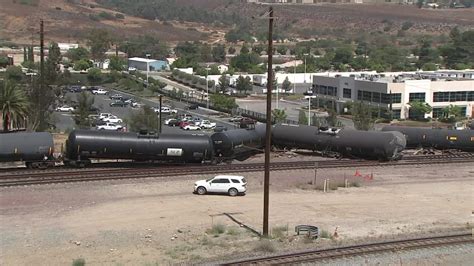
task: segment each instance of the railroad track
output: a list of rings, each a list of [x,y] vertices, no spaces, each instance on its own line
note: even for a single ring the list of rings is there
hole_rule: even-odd
[[[196,174],[231,173],[256,172],[264,170],[264,163],[247,163],[245,164],[217,165],[201,165],[161,166],[141,168],[101,168],[79,169],[61,169],[61,171],[27,171],[9,172],[0,174],[0,187],[43,184],[88,181],[113,180],[125,179],[150,178],[191,175]],[[269,166],[272,171],[276,171],[300,169],[327,168],[368,167],[399,166],[452,163],[459,163],[474,162],[474,156],[460,156],[447,158],[436,156],[418,156],[409,158],[405,160],[388,162],[382,162],[362,160],[338,160],[316,161],[283,162],[273,163]]]
[[[226,263],[222,265],[244,265],[269,264],[273,265],[280,264],[291,264],[308,263],[331,259],[335,259],[345,257],[367,255],[365,254],[414,249],[427,248],[470,243],[474,243],[474,239],[471,232],[453,235],[437,236],[403,240],[390,241],[367,244],[340,247],[327,249],[306,251],[287,254],[248,259]]]

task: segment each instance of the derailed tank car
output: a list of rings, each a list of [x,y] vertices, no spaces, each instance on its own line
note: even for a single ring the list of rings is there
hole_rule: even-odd
[[[77,130],[70,133],[66,146],[67,151],[66,155],[68,164],[83,166],[90,163],[90,159],[127,159],[141,161],[155,161],[177,163],[198,163],[212,161],[214,157],[213,145],[209,137],[205,135],[199,134],[174,135],[170,134],[151,135],[147,134],[106,131]]]
[[[417,127],[391,126],[384,126],[381,131],[398,131],[405,135],[407,142],[407,148],[430,148],[443,150],[444,149],[455,149],[470,152],[474,152],[474,130],[463,130],[441,129],[437,129]]]
[[[0,133],[0,162],[8,162],[23,161],[28,168],[45,168],[54,166],[54,160],[53,156],[54,146],[53,137],[50,133],[44,132],[14,132],[10,133]]]
[[[342,129],[320,128],[311,126],[278,124],[272,128],[272,144],[278,147],[297,148],[318,151],[324,155],[328,155],[340,157],[360,158],[384,160],[396,160],[401,158],[401,151],[406,147],[406,141],[404,136],[398,132],[358,131],[360,130]]]
[[[214,133],[211,137],[215,151],[216,159],[220,161],[229,161],[234,159],[242,161],[247,159],[254,154],[259,153],[264,145],[265,131],[265,124],[259,124],[251,129],[239,129]]]

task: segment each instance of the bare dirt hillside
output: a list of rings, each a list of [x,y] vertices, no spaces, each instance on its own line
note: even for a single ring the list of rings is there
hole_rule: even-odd
[[[90,18],[98,17],[101,12],[105,12],[114,15],[119,12],[99,7],[94,5],[95,1],[76,1],[80,3],[70,3],[70,1],[60,0],[33,0],[29,1],[11,0],[0,0],[0,39],[8,40],[19,43],[31,43],[31,37],[39,31],[39,20],[43,18],[45,25],[45,34],[46,41],[58,41],[83,42],[84,37],[88,31],[94,28],[101,28],[109,30],[118,36],[125,36],[142,35],[146,34],[153,35],[162,40],[172,42],[188,40],[195,40],[206,39],[208,35],[206,31],[198,31],[202,28],[188,25],[184,28],[181,24],[176,27],[171,23],[164,24],[156,21],[152,21],[130,16],[125,14],[123,19],[102,19],[98,21]],[[23,4],[26,2],[31,4]],[[38,38],[36,34],[35,39]]]

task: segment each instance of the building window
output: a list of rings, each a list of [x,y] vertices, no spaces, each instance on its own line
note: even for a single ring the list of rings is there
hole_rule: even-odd
[[[351,96],[351,89],[347,88],[343,88],[343,97],[345,98],[349,98],[350,100]]]
[[[449,102],[449,92],[434,92],[433,95],[433,102]]]
[[[468,92],[467,93],[467,101],[474,101],[474,91],[470,91]]]
[[[456,91],[452,92],[434,92],[433,95],[433,101],[436,102],[446,102],[467,101],[474,101],[474,92],[472,91]]]
[[[357,100],[361,101],[362,99],[362,91],[360,90],[358,90],[357,95]]]
[[[401,114],[401,110],[399,109],[393,109],[392,112],[392,118],[395,119],[400,119]]]
[[[392,93],[391,95],[392,99],[392,103],[401,103],[401,93]]]
[[[409,96],[409,102],[417,101],[424,102],[425,102],[425,93],[410,93]]]
[[[363,91],[363,101],[366,101],[370,102],[372,97],[371,92],[367,91]]]
[[[372,102],[379,103],[381,102],[381,98],[380,100],[381,94],[378,92],[372,92]]]
[[[388,94],[382,93],[381,98],[382,96],[381,102],[385,104],[390,104],[390,94]]]
[[[435,118],[439,118],[444,116],[444,108],[433,108],[433,116],[431,117]]]

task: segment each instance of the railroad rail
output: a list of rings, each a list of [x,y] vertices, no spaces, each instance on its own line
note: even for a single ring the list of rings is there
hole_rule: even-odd
[[[332,248],[291,253],[287,254],[256,258],[246,259],[222,264],[225,265],[246,265],[269,264],[273,265],[280,264],[292,264],[316,262],[322,260],[335,259],[343,257],[366,255],[372,253],[376,253],[414,249],[437,247],[442,246],[463,244],[470,243],[474,243],[474,239],[472,233],[459,233],[459,234],[418,238],[414,239],[400,240],[382,242]]]
[[[183,165],[179,166],[161,165],[152,167],[138,168],[126,168],[122,167],[118,168],[101,168],[69,169],[61,168],[54,171],[16,171],[0,173],[0,187],[26,185],[73,182],[128,179],[179,176],[198,174],[231,173],[237,173],[263,171],[264,167],[264,163],[243,163],[241,164],[219,165]],[[321,168],[373,167],[418,165],[433,164],[459,163],[474,162],[474,155],[468,156],[467,155],[447,158],[436,156],[418,156],[410,157],[404,160],[396,161],[382,162],[362,160],[336,160],[314,161],[282,162],[275,162],[270,165],[270,170],[275,171]]]

